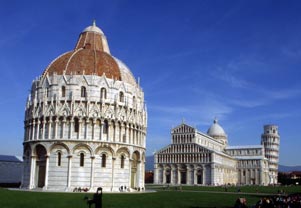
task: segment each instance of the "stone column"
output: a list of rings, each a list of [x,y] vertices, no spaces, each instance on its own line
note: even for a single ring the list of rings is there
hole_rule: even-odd
[[[141,169],[141,160],[140,160],[138,161],[137,162],[137,169],[136,180],[135,178],[136,182],[136,184],[139,188],[141,184],[140,183]]]
[[[94,183],[94,162],[95,156],[91,156],[91,167],[90,182],[90,189],[92,189],[93,191]]]
[[[194,185],[198,184],[197,181],[197,176],[198,178],[197,171],[197,166],[194,166],[193,173],[193,183]]]
[[[36,124],[34,119],[32,123],[33,131],[33,139],[31,140],[36,140],[36,126],[35,128]]]
[[[128,124],[124,125],[124,130],[125,140],[122,142],[127,143],[128,143],[128,125],[126,125]]]
[[[29,189],[31,189],[35,188],[35,180],[36,164],[36,156],[31,156],[31,163],[30,174]]]
[[[173,166],[171,166],[170,175],[170,184],[175,184],[174,181],[174,171],[175,171]]]
[[[132,130],[132,143],[134,146],[135,142],[135,129],[133,125]]]
[[[29,123],[28,130],[29,128],[28,136],[28,140],[32,140],[32,124],[30,121]]]
[[[67,183],[67,189],[70,189],[71,185],[71,178],[72,170],[71,172],[72,168],[72,155],[69,155],[67,156],[68,160],[68,168]]]
[[[48,186],[48,182],[49,168],[49,155],[44,156],[46,157],[46,161],[45,174],[45,184],[43,188],[45,190],[47,190]]]
[[[131,188],[131,171],[132,163],[133,159],[130,159],[129,157],[129,176],[128,187]]]
[[[177,175],[178,181],[177,179],[177,184],[181,184],[181,174],[180,169],[178,164],[177,171]]]
[[[44,117],[43,121],[42,132],[42,138],[40,139],[44,140],[45,138],[45,126],[46,120]]]
[[[46,139],[52,139],[53,132],[52,129],[53,128],[52,123],[52,117],[49,117],[48,126],[48,138]]]
[[[116,158],[114,157],[112,157],[112,172],[111,185],[112,183],[111,187],[111,191],[113,191],[114,185],[114,176],[115,162]]]
[[[109,120],[108,123],[108,131],[106,141],[113,141],[113,132],[114,134],[113,129],[113,125],[111,120]]]
[[[102,119],[100,122],[100,140],[104,140],[103,135],[103,126],[104,122]]]
[[[82,120],[80,117],[78,121],[79,125],[77,138],[78,139],[80,140],[81,138],[82,124]]]
[[[122,123],[120,123],[120,127],[119,138],[119,142],[123,142],[124,126],[124,124]]]
[[[163,169],[163,184],[166,184],[166,168],[164,164]]]
[[[37,133],[37,138],[35,139],[39,140],[40,138],[40,121],[38,118],[37,127],[37,131],[36,129]]]
[[[58,117],[56,117],[54,129],[54,139],[57,139],[58,137],[57,133],[58,133],[57,129],[58,131],[58,125],[59,121]]]
[[[95,135],[95,129],[96,123],[96,119],[93,119],[92,128],[92,140],[96,140]]]
[[[206,166],[202,165],[202,184],[205,185],[206,185],[207,181],[206,180]]]
[[[73,135],[73,129],[74,125],[73,127],[74,123],[74,119],[73,121],[74,118],[72,118],[74,117],[70,118],[70,125],[69,123],[70,127],[70,132],[69,136],[70,134],[69,139],[72,139]]]
[[[213,164],[211,164],[211,185],[215,185],[215,165]]]
[[[159,179],[158,181],[159,176],[158,178],[159,174],[159,171],[156,164],[154,166],[154,184],[159,184]]]
[[[88,139],[89,134],[88,136],[89,128],[90,121],[87,117],[84,121],[85,121],[84,124],[84,138],[85,140]]]
[[[240,182],[241,184],[245,184],[244,180],[245,182],[244,178],[245,179],[243,175],[243,173],[244,169],[241,169],[240,174],[240,180],[241,178]]]

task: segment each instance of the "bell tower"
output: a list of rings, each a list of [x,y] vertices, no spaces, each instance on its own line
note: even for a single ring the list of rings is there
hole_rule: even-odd
[[[270,184],[277,184],[278,182],[278,169],[279,155],[280,137],[278,131],[278,126],[274,125],[264,125],[264,132],[261,136],[261,144],[264,145],[265,155],[265,156],[268,160],[269,166],[269,180]]]

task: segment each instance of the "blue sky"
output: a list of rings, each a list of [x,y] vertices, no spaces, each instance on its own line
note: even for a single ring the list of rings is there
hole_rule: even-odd
[[[181,123],[183,118],[187,124],[194,126],[205,133],[216,116],[226,132],[230,145],[260,144],[260,138],[264,124],[278,124],[281,137],[280,165],[301,165],[301,139],[299,131],[301,120],[301,71],[301,1],[251,0],[216,1],[212,0],[128,1],[124,0],[98,1],[1,1],[0,14],[0,66],[1,74],[0,91],[1,95],[0,104],[2,119],[0,119],[0,154],[11,154],[22,155],[23,126],[25,102],[33,79],[41,74],[50,62],[59,55],[74,48],[79,33],[95,19],[98,25],[104,32],[107,37],[112,54],[126,63],[136,77],[140,77],[148,109],[148,122],[147,151],[148,155],[170,143],[170,129]]]

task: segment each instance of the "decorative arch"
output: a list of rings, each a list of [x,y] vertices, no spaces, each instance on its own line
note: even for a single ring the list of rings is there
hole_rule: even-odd
[[[83,143],[79,143],[81,144],[77,144],[76,147],[75,145],[72,151],[73,155],[74,154],[78,151],[79,152],[83,151],[89,153],[91,156],[93,152],[91,147],[88,145]]]
[[[140,152],[136,150],[137,151],[134,151],[132,155],[132,159],[135,160],[135,158],[138,162],[139,161],[141,160],[140,156]]]
[[[70,154],[70,150],[68,146],[66,144],[59,142],[57,143],[55,143],[51,145],[49,149],[50,149],[50,152],[53,152],[55,150],[62,150],[62,149],[66,150],[67,154]]]
[[[35,176],[36,174],[35,181],[36,179],[35,185],[36,183],[38,187],[41,188],[45,186],[46,172],[46,168],[47,152],[46,147],[41,144],[36,144],[33,150],[36,156],[36,169]]]
[[[100,98],[103,99],[107,99],[107,91],[105,87],[102,87],[100,91]]]
[[[122,147],[118,149],[116,153],[117,156],[122,154],[122,153],[126,155],[128,158],[130,156],[130,152],[128,148],[124,147]]]
[[[103,153],[104,152],[108,153],[111,155],[109,156],[114,156],[114,150],[110,147],[104,147],[101,146],[97,147],[95,151],[95,155],[99,155]]]

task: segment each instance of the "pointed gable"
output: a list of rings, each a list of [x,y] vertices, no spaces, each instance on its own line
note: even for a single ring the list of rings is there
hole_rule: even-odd
[[[195,132],[195,128],[192,127],[184,123],[182,123],[182,124],[174,128],[173,128],[171,132],[174,133],[193,133]]]

